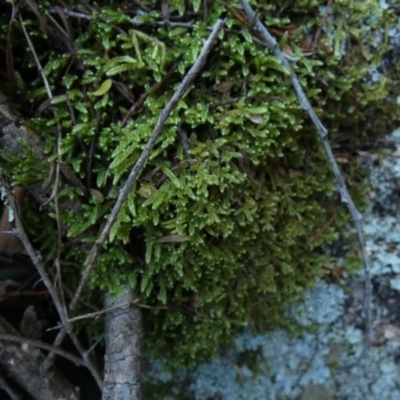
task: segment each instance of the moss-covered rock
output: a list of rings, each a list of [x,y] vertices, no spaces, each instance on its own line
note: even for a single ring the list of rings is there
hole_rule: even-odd
[[[55,25],[50,3],[42,1],[38,10],[50,28],[45,36],[34,13],[22,9],[25,24],[54,96],[52,103],[47,102],[46,91],[18,21],[13,25],[14,64],[13,81],[0,86],[31,115],[30,124],[46,143],[50,161],[58,158],[52,152],[59,128],[62,137],[61,152],[63,161],[71,165],[93,195],[87,198],[83,216],[65,213],[61,215],[62,222],[68,226],[70,238],[80,236],[103,224],[124,181],[147,141],[160,112],[198,55],[211,26],[217,18],[226,17],[226,28],[219,38],[202,72],[170,117],[137,184],[131,192],[111,232],[111,236],[92,276],[91,287],[116,293],[127,279],[144,303],[145,328],[148,350],[186,365],[216,353],[220,345],[228,344],[236,330],[248,325],[263,328],[283,323],[282,310],[287,301],[299,298],[328,267],[331,260],[320,250],[336,239],[347,216],[334,190],[332,174],[316,132],[292,90],[288,74],[275,56],[254,38],[243,24],[240,9],[233,1],[228,7],[221,1],[208,2],[208,9],[203,11],[204,1],[169,1],[170,25],[161,23],[161,2],[141,1],[149,10],[139,13],[137,7],[106,1],[93,2],[91,13],[69,0],[68,5],[77,7],[75,14],[68,17],[68,27],[73,36],[63,36]],[[383,55],[389,48],[385,31],[391,17],[389,12],[381,9],[377,0],[359,2],[340,0],[326,10],[325,1],[289,1],[285,7],[280,1],[258,2],[258,15],[276,37],[281,48],[293,60],[293,67],[317,113],[332,133],[344,132],[339,151],[351,143],[354,149],[365,126],[365,112],[386,98],[390,81],[384,75],[374,84],[367,78],[371,68],[379,66]],[[26,183],[36,178],[14,167],[19,162],[5,154],[5,166],[16,183]],[[83,253],[67,246],[62,255],[66,260],[83,263]],[[85,196],[81,189],[72,186],[60,196]],[[179,133],[187,134],[191,157],[186,156]],[[5,43],[8,21],[1,15],[1,43]],[[350,188],[358,199],[363,192],[350,182]],[[65,278],[72,286],[77,279],[65,270]],[[37,179],[43,179],[46,171],[37,171]],[[90,233],[83,240],[90,242],[96,240]]]

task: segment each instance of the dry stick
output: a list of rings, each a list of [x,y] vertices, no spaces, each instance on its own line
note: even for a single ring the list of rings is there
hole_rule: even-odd
[[[23,337],[16,336],[11,334],[4,334],[0,333],[0,340],[5,341],[15,342],[29,345],[37,347],[48,351],[56,354],[69,360],[78,366],[86,366],[86,362],[80,358],[70,353],[52,345],[50,345],[41,341]]]
[[[97,260],[100,250],[107,238],[120,210],[132,187],[143,168],[162,130],[167,119],[199,72],[204,65],[211,48],[222,28],[225,20],[218,19],[209,37],[205,42],[199,56],[191,68],[186,75],[166,106],[161,112],[155,127],[145,147],[131,171],[129,176],[121,191],[104,228],[92,248],[87,266],[83,274],[78,288],[71,302],[69,307],[71,311],[75,309],[80,296],[88,280]]]
[[[88,354],[81,345],[68,321],[66,305],[63,296],[59,297],[58,293],[54,291],[49,277],[39,257],[33,248],[24,230],[18,214],[15,217],[18,234],[27,251],[32,261],[37,268],[50,294],[58,312],[65,329],[84,360],[88,369],[89,369],[101,391],[102,387],[102,379],[95,365],[91,362]],[[58,188],[59,170],[61,159],[61,140],[60,125],[57,124],[58,131],[57,146],[58,155],[57,170],[57,178],[51,198],[51,200],[54,196],[58,230],[58,244],[56,265],[59,267],[60,241],[61,239],[58,206],[57,190]],[[21,14],[19,14],[20,22],[24,33],[38,69],[42,77],[49,100],[54,99],[46,76],[29,35],[25,27]],[[55,341],[54,345],[60,345],[65,336],[65,332],[61,331]],[[43,366],[43,370],[48,369],[52,361],[52,356],[50,352]],[[15,214],[17,211],[14,199],[11,193],[7,193],[7,196],[14,204],[11,206]],[[58,267],[57,269],[58,280],[60,284],[60,293],[62,293],[62,288],[61,273]],[[6,181],[0,172],[0,177],[6,187]],[[27,245],[32,251],[28,250]],[[24,240],[21,239],[24,235]]]
[[[168,79],[169,79],[176,69],[177,63],[173,63],[169,70],[167,72],[162,78],[160,82],[155,83],[150,89],[150,90],[143,93],[142,93],[138,99],[132,106],[122,120],[122,125],[124,128],[126,124],[129,119],[133,114],[143,103],[150,93],[159,90]]]
[[[61,328],[57,327],[60,330],[57,335],[54,341],[53,342],[53,347],[58,348],[59,348],[64,340],[67,333],[66,329],[62,326]],[[41,366],[40,367],[43,374],[46,371],[50,368],[54,361],[54,354],[56,353],[50,352],[44,360]]]
[[[48,294],[47,290],[39,291],[21,291],[17,290],[15,291],[9,291],[1,292],[0,301],[1,302],[6,299],[12,297],[24,297],[22,296],[36,297],[47,296]]]
[[[278,57],[283,65],[290,73],[290,78],[295,91],[298,97],[302,109],[307,112],[314,124],[319,134],[329,162],[335,175],[335,185],[338,192],[340,193],[342,202],[346,204],[353,220],[356,231],[359,246],[361,250],[365,276],[364,302],[363,306],[366,324],[366,332],[365,339],[367,349],[371,340],[371,304],[372,286],[370,276],[370,269],[361,225],[362,215],[357,209],[348,191],[342,175],[331,149],[327,136],[328,132],[321,122],[311,106],[295,74],[286,58],[279,48],[276,41],[256,16],[256,15],[247,0],[240,0],[248,20],[251,24],[251,29],[258,31],[266,41],[270,50]]]
[[[329,15],[329,12],[332,6],[333,0],[328,0],[326,7],[325,5],[325,10],[322,18],[319,24],[311,45],[311,50],[315,52],[316,46],[317,48],[319,38],[322,31],[322,29]]]
[[[20,400],[22,399],[22,395],[20,395],[12,388],[8,384],[8,383],[0,373],[0,389],[3,389],[8,395],[11,399],[12,400]]]
[[[26,37],[30,50],[31,50],[35,60],[38,69],[42,77],[46,90],[47,93],[50,99],[52,99],[52,94],[51,89],[46,76],[37,56],[32,42],[31,41],[30,37],[25,27],[21,14],[19,14],[19,17],[22,29],[23,29],[24,35]]]
[[[302,372],[300,374],[292,387],[292,392],[296,387],[300,387],[301,381],[302,380],[304,376],[310,368],[319,350],[319,334],[317,331],[315,337],[316,342],[315,343],[315,347],[312,355],[311,356]]]
[[[157,307],[139,303],[139,299],[137,299],[137,300],[119,305],[111,307],[95,312],[82,315],[72,318],[69,319],[69,322],[73,323],[79,320],[91,318],[96,318],[101,315],[114,310],[128,307],[133,306],[140,308],[143,308],[157,310],[163,310],[167,309],[167,306],[163,306]]]
[[[57,154],[60,156],[56,165],[56,176],[53,193],[49,200],[54,199],[55,210],[57,225],[57,254],[55,262],[57,274],[59,293],[62,306],[65,318],[68,319],[68,313],[64,296],[62,279],[60,262],[61,254],[61,246],[62,242],[61,237],[61,225],[59,212],[58,195],[57,191],[59,183],[60,173],[61,153],[61,128],[59,122],[57,122]],[[41,366],[42,372],[47,371],[50,367],[54,361],[55,356],[55,352],[50,352],[47,356],[43,362]],[[59,332],[52,346],[60,346],[64,339],[66,335],[66,330],[64,329]]]
[[[67,332],[75,346],[82,356],[86,366],[93,376],[100,389],[102,388],[102,379],[99,373],[88,357],[88,355],[82,347],[76,336],[73,332],[71,324],[67,320],[62,303],[58,294],[54,288],[42,262],[40,254],[35,251],[27,236],[22,224],[17,203],[9,188],[5,178],[1,170],[0,171],[0,184],[2,192],[2,196],[7,200],[7,205],[13,213],[16,228],[18,236],[25,248],[25,249],[40,275],[53,301],[64,328]]]
[[[77,316],[69,319],[68,322],[73,323],[77,321],[85,319],[96,318],[104,314],[117,309],[120,309],[132,306],[135,306],[139,308],[143,308],[157,310],[166,310],[167,308],[166,306],[158,307],[149,306],[145,304],[138,303],[138,299],[137,301],[134,301],[120,305],[108,308],[95,312]],[[58,325],[51,328],[47,329],[47,331],[57,330],[63,327],[60,325]],[[88,353],[90,353],[90,350],[88,350]]]
[[[162,26],[180,27],[189,28],[193,28],[196,26],[195,21],[183,22],[174,22],[166,20],[167,21],[146,21],[146,22],[138,20],[131,18],[129,21],[132,25],[139,26],[145,25]],[[82,12],[73,11],[68,8],[60,8],[64,13],[69,16],[80,19],[93,20],[93,15]],[[49,8],[49,13],[55,13],[57,12],[55,8]]]
[[[95,312],[82,315],[69,319],[69,322],[75,322],[79,320],[93,318],[97,318],[97,317],[106,313],[110,311],[123,308],[128,307],[136,303],[137,302],[129,302],[123,304],[107,308],[105,308],[102,310]]]
[[[180,125],[178,125],[177,129],[180,135],[183,146],[184,152],[187,160],[192,158],[191,155],[189,146],[186,132],[182,129]]]

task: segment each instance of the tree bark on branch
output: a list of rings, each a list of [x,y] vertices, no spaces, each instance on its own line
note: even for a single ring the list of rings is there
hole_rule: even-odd
[[[107,294],[105,297],[105,307],[109,308],[117,306],[122,306],[119,308],[114,308],[106,314],[105,327],[105,341],[106,345],[105,368],[103,395],[102,400],[137,400],[141,399],[140,392],[141,360],[140,352],[142,337],[142,325],[140,309],[132,304],[136,299],[135,295],[126,284],[126,294],[119,296],[114,300]]]

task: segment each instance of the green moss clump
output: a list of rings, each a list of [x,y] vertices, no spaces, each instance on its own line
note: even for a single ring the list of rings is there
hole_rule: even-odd
[[[247,325],[261,329],[285,323],[282,312],[287,302],[297,299],[325,272],[331,261],[321,250],[337,238],[347,216],[333,187],[333,176],[314,128],[299,105],[287,73],[275,56],[253,39],[247,29],[218,0],[209,5],[207,20],[203,20],[202,1],[169,1],[171,16],[195,14],[193,26],[161,26],[158,2],[144,1],[153,11],[136,17],[134,25],[128,20],[135,15],[134,10],[123,10],[111,1],[93,2],[92,20],[69,17],[75,43],[68,52],[65,43],[57,46],[39,31],[33,15],[26,13],[24,19],[54,95],[51,108],[44,107],[45,91],[41,79],[29,79],[35,69],[34,61],[20,65],[15,53],[16,83],[26,108],[40,109],[41,113],[30,121],[45,142],[50,156],[55,141],[57,124],[62,128],[62,161],[69,163],[94,196],[86,200],[82,216],[65,213],[61,221],[69,227],[69,236],[85,235],[89,228],[101,226],[128,174],[147,141],[160,112],[199,53],[211,25],[220,17],[227,16],[226,28],[209,57],[207,65],[169,119],[140,178],[119,215],[104,252],[92,277],[91,286],[116,293],[127,279],[148,309],[144,309],[146,344],[151,354],[164,356],[173,362],[188,365],[217,353],[219,346],[229,344],[235,331]],[[281,48],[295,60],[293,67],[318,115],[332,133],[366,125],[362,111],[382,101],[388,93],[388,81],[384,78],[373,87],[365,78],[371,66],[378,65],[388,45],[382,32],[390,21],[390,13],[380,9],[378,0],[370,0],[356,6],[352,0],[343,0],[333,5],[313,48],[312,43],[324,13],[322,1],[301,1],[282,9],[279,1],[257,4],[259,16],[277,37]],[[187,160],[179,135],[180,129],[187,134],[191,157]],[[16,43],[25,43],[17,20],[13,31]],[[45,15],[50,3],[42,1],[39,10]],[[21,58],[28,58],[29,51],[20,44]],[[358,201],[363,190],[350,187]],[[380,34],[382,42],[378,49],[372,43]],[[95,241],[92,233],[86,235],[85,242]],[[3,86],[3,90],[11,96],[11,86]],[[355,138],[349,132],[346,144]]]

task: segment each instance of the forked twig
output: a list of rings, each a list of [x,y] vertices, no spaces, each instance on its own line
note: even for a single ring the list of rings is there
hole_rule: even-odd
[[[102,388],[102,379],[99,372],[90,359],[74,333],[71,325],[68,321],[65,311],[58,293],[54,288],[48,274],[42,261],[40,253],[35,251],[23,227],[19,212],[19,209],[15,199],[10,190],[2,171],[0,169],[0,184],[2,199],[13,213],[17,234],[32,262],[35,266],[41,277],[52,299],[60,318],[64,328],[67,332],[75,346],[81,354],[87,368],[89,369],[100,389]]]
[[[247,0],[240,0],[248,21],[252,22],[252,29],[260,33],[267,43],[269,48],[280,60],[283,66],[289,71],[292,84],[303,110],[307,112],[315,126],[320,136],[326,154],[335,176],[335,185],[337,190],[340,194],[342,202],[346,204],[352,218],[356,231],[358,242],[362,255],[365,277],[364,302],[364,311],[366,327],[366,332],[365,337],[366,347],[369,347],[371,340],[371,303],[372,287],[370,275],[370,269],[361,225],[362,215],[357,209],[348,191],[344,180],[332,151],[328,139],[328,132],[316,114],[308,100],[294,72],[286,58],[280,49],[275,39],[257,17]]]
[[[162,130],[167,119],[187,90],[205,63],[208,55],[224,24],[224,20],[219,19],[215,24],[210,35],[204,44],[199,56],[191,68],[186,75],[176,91],[171,98],[166,106],[161,112],[155,127],[147,143],[138,159],[132,169],[127,180],[122,188],[105,226],[92,248],[86,269],[83,274],[77,290],[69,306],[70,310],[74,310],[85,286],[95,265],[101,249],[107,238],[120,210],[137,178],[142,170]]]

